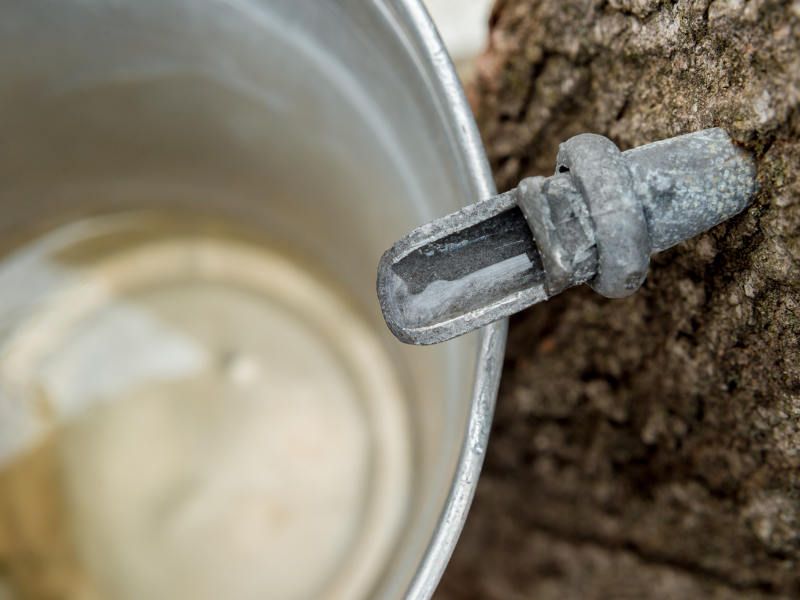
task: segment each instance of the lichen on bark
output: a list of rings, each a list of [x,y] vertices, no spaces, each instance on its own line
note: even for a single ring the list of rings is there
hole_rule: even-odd
[[[476,499],[462,538],[437,594],[438,600],[475,599],[766,598],[800,596],[800,178],[800,3],[751,0],[498,0],[491,16],[490,45],[479,61],[477,78],[468,91],[501,192],[516,185],[523,176],[553,174],[558,144],[583,131],[607,135],[623,149],[718,125],[758,154],[762,193],[750,209],[718,227],[655,257],[645,286],[631,298],[608,301],[586,288],[571,290],[514,318],[493,432]]]

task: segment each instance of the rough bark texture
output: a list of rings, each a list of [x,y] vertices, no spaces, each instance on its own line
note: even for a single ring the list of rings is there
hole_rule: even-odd
[[[647,283],[634,297],[608,301],[586,288],[572,290],[513,319],[506,365],[489,452],[470,518],[437,595],[437,600],[476,599],[768,598],[800,596],[800,216],[800,3],[732,0],[663,2],[644,0],[499,0],[491,16],[491,40],[470,93],[501,192],[525,176],[553,174],[558,144],[579,132],[603,133],[623,149],[717,125],[759,154],[763,193],[752,209],[709,232],[654,257]]]

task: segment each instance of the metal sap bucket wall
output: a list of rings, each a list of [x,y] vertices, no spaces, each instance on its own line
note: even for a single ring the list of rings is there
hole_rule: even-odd
[[[498,386],[506,333],[504,321],[438,347],[408,348],[395,341],[383,323],[375,295],[374,272],[383,250],[408,230],[496,193],[475,125],[450,60],[419,0],[68,0],[30,0],[0,5],[0,423],[0,597],[24,600],[47,597],[109,599],[245,598],[356,600],[430,597],[453,550],[477,483]]]

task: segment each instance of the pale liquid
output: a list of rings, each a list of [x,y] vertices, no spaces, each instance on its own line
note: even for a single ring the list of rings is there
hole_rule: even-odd
[[[410,474],[409,434],[403,392],[389,357],[359,315],[315,277],[277,253],[224,235],[148,235],[148,219],[115,219],[76,224],[35,242],[0,265],[0,325],[3,329],[0,383],[0,595],[27,600],[55,597],[73,600],[251,600],[358,599],[367,596],[390,555],[405,516]]]

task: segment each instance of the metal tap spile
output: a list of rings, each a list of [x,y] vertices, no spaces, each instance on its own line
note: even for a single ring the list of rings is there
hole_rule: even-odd
[[[402,342],[425,345],[444,341],[500,319],[553,296],[574,285],[587,283],[604,296],[618,298],[632,294],[645,282],[650,256],[712,227],[745,209],[758,194],[757,162],[752,152],[734,143],[723,129],[714,128],[642,146],[622,153],[608,138],[593,134],[581,134],[560,145],[555,176],[525,178],[517,188],[417,228],[393,245],[380,260],[377,286],[379,301],[389,328]]]

